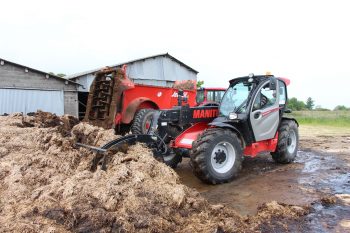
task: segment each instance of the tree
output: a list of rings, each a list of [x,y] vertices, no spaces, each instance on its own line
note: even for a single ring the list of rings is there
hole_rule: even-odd
[[[203,80],[199,80],[198,82],[197,80],[197,88],[201,88],[203,86],[204,82]]]
[[[316,111],[330,111],[330,109],[325,108],[320,105],[316,105],[314,109]]]
[[[292,110],[296,111],[305,110],[306,108],[306,106],[304,102],[302,101],[297,100],[297,98],[293,97],[288,100],[288,108],[290,108]]]
[[[306,107],[308,110],[312,110],[314,106],[314,100],[310,97],[308,97],[306,103]]]
[[[345,111],[350,110],[350,108],[345,107],[347,106],[341,105],[339,105],[335,107],[334,110],[335,111]]]
[[[57,74],[56,75],[56,76],[61,77],[67,76],[65,75],[67,74],[59,73]]]
[[[67,75],[63,73],[58,73],[56,74],[52,72],[49,72],[49,74],[54,75],[59,77],[63,77]]]

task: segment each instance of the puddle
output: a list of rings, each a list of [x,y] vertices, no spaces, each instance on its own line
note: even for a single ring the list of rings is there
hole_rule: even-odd
[[[344,161],[332,155],[324,154],[316,154],[313,152],[301,152],[301,156],[298,156],[296,161],[304,164],[304,168],[302,170],[298,181],[299,183],[312,188],[319,192],[333,194],[346,193],[350,193],[350,170],[348,166],[344,162]]]
[[[274,201],[297,205],[311,205],[312,209],[311,213],[303,219],[303,232],[350,232],[350,206],[338,198],[336,204],[324,205],[320,204],[320,199],[325,196],[343,195],[350,194],[350,169],[345,161],[335,155],[330,154],[316,153],[312,151],[299,151],[296,159],[294,163],[286,165],[280,165],[275,163],[268,154],[259,156],[255,158],[246,158],[243,164],[243,167],[239,177],[230,183],[221,185],[207,185],[198,180],[193,174],[189,165],[189,160],[185,159],[182,163],[176,170],[180,176],[183,183],[190,187],[197,189],[208,201],[214,204],[223,204],[232,208],[244,215],[252,215],[256,213],[258,206],[266,202]]]
[[[333,205],[325,206],[319,203],[312,204],[312,211],[309,215],[305,217],[305,221],[307,228],[307,232],[315,232],[319,233],[334,232],[350,232],[350,225],[345,224],[350,221],[350,210],[349,206],[338,204]]]

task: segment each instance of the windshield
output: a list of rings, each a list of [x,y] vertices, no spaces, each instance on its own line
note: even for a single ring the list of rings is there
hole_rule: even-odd
[[[246,82],[242,80],[229,87],[222,99],[220,107],[220,115],[223,116],[228,116],[230,112],[244,113],[246,109],[246,104],[249,93],[251,89],[252,84],[250,83],[246,83]]]

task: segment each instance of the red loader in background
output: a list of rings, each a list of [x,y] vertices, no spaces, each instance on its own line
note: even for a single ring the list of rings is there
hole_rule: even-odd
[[[192,81],[188,81],[176,82],[174,87],[162,87],[149,85],[137,84],[133,83],[126,75],[126,65],[121,68],[106,68],[96,73],[95,78],[90,88],[84,120],[94,125],[108,129],[115,128],[117,134],[125,134],[131,130],[134,133],[145,133],[149,127],[151,117],[155,110],[164,109],[169,109],[178,104],[178,93],[179,89],[184,89],[183,94],[183,98],[188,105],[192,107],[203,104],[217,105],[214,101],[219,101],[222,94],[222,89],[217,89],[213,88],[204,92],[199,91],[201,98],[196,98],[197,92],[196,87],[196,83]]]

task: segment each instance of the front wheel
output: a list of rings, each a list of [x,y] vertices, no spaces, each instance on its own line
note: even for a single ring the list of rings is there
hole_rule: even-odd
[[[243,157],[243,153],[240,141],[235,133],[228,129],[217,128],[213,128],[207,130],[194,141],[192,149],[190,153],[192,167],[193,167],[195,175],[204,182],[212,184],[218,184],[228,182],[235,178],[241,169]]]
[[[297,154],[299,144],[299,140],[298,127],[295,121],[291,120],[283,120],[279,128],[278,142],[277,146],[276,151],[271,153],[272,157],[273,158],[275,162],[284,164],[291,163],[295,158]]]

